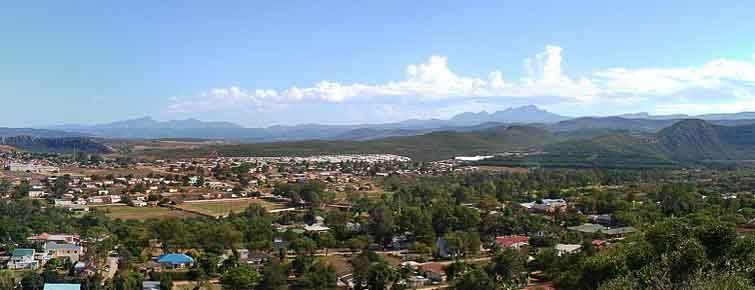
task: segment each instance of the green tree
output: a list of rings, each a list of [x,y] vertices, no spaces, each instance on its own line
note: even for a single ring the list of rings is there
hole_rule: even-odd
[[[287,281],[289,270],[289,265],[282,263],[279,259],[274,259],[266,263],[262,271],[262,279],[259,284],[257,288],[259,290],[283,290],[287,289]]]
[[[28,271],[23,274],[21,281],[21,286],[23,290],[43,290],[44,281],[40,275],[33,271]]]
[[[385,290],[390,289],[393,284],[400,278],[399,273],[390,265],[386,261],[382,261],[371,264],[369,267],[367,275],[367,285],[370,290]]]
[[[458,290],[497,290],[502,289],[500,285],[484,271],[476,269],[468,272],[460,278],[455,281],[451,289]]]
[[[300,276],[296,283],[297,288],[309,290],[333,290],[337,289],[337,275],[334,268],[329,265],[324,265],[319,263],[312,267],[311,266],[312,271],[309,271]]]
[[[526,258],[523,254],[516,250],[509,248],[507,248],[493,258],[488,268],[489,275],[500,283],[507,285],[519,286],[526,285],[526,267],[525,269]]]
[[[14,275],[11,271],[5,270],[0,270],[0,290],[14,290],[16,287],[16,283]]]
[[[161,275],[160,284],[160,290],[171,290],[173,287],[173,281],[171,273],[167,272],[165,272]]]
[[[220,280],[221,284],[229,289],[234,290],[247,290],[254,289],[261,279],[260,274],[255,271],[250,267],[245,265],[229,269],[225,274],[223,274]]]
[[[141,274],[126,270],[128,271],[121,271],[117,273],[113,280],[113,283],[115,290],[138,290],[142,289],[143,276]]]

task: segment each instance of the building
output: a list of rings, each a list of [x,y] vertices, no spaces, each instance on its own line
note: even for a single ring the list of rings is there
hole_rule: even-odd
[[[554,246],[556,250],[557,251],[559,256],[563,255],[564,254],[571,254],[578,253],[581,249],[582,246],[577,244],[558,244]]]
[[[422,276],[411,276],[406,279],[406,284],[407,288],[411,289],[415,289],[420,288],[427,284],[430,280],[429,279]]]
[[[532,211],[540,212],[544,212],[551,213],[560,211],[565,210],[568,204],[565,199],[542,199],[541,202],[535,202],[521,203],[520,205]]]
[[[26,239],[30,241],[36,243],[43,243],[52,242],[70,244],[74,244],[78,245],[81,241],[80,236],[76,235],[64,234],[53,234],[43,233]]]
[[[55,283],[45,283],[44,286],[44,290],[80,290],[81,287],[80,284],[75,284]]]
[[[160,287],[161,283],[158,281],[144,281],[142,284],[142,290],[158,290],[162,289]]]
[[[17,163],[11,163],[8,165],[8,169],[13,172],[39,173],[55,173],[59,171],[58,167],[42,165],[37,164]]]
[[[12,253],[11,259],[8,263],[8,268],[14,270],[19,270],[23,269],[32,270],[36,270],[40,264],[35,259],[36,250],[30,249],[18,248],[20,249],[15,249]]]
[[[194,263],[194,259],[186,254],[176,253],[167,254],[162,256],[158,259],[158,263],[162,264],[166,268],[171,269],[175,269],[186,268],[191,267]]]
[[[83,247],[79,245],[73,244],[61,244],[54,242],[49,242],[45,244],[45,250],[48,254],[54,258],[68,258],[71,262],[75,262],[79,261],[80,257],[83,253]]]
[[[329,231],[330,229],[329,227],[321,225],[322,224],[315,224],[311,225],[308,225],[304,227],[304,229],[306,232],[315,233],[319,233]]]
[[[433,262],[429,263],[421,264],[420,268],[425,274],[426,277],[432,281],[439,282],[444,282],[446,279],[446,274],[444,270],[444,264],[440,263]]]
[[[520,249],[525,246],[529,246],[529,237],[523,236],[513,235],[515,236],[508,236],[496,237],[494,242],[495,246],[497,246],[503,249],[507,248]]]

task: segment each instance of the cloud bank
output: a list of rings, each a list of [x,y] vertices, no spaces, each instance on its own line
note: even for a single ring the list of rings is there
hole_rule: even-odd
[[[725,59],[715,59],[697,66],[666,68],[630,68],[616,67],[599,70],[584,76],[568,76],[563,69],[563,49],[555,45],[547,45],[543,51],[523,60],[524,77],[512,80],[507,79],[501,70],[493,70],[485,76],[462,76],[452,70],[445,56],[432,56],[424,63],[407,65],[403,79],[380,84],[342,83],[331,81],[321,81],[309,87],[291,87],[283,90],[263,89],[250,89],[234,86],[211,89],[188,98],[174,98],[168,109],[172,113],[193,113],[219,111],[242,108],[265,110],[307,104],[369,105],[376,108],[393,108],[404,106],[411,109],[413,114],[418,114],[417,107],[426,107],[429,115],[441,112],[454,112],[453,107],[468,108],[483,108],[487,105],[534,104],[555,107],[581,107],[620,106],[628,108],[641,105],[652,106],[657,113],[700,113],[720,104],[720,111],[755,110],[755,58],[743,60]]]

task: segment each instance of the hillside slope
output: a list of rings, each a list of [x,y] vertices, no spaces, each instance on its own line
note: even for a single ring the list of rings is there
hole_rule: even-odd
[[[727,160],[737,157],[732,147],[724,142],[719,135],[720,126],[715,126],[705,121],[701,120],[690,119],[679,122],[662,130],[656,135],[659,144],[664,150],[666,155],[671,159],[683,162],[697,161],[702,160]]]
[[[14,136],[10,137],[0,137],[0,145],[10,146],[21,150],[34,152],[57,153],[64,153],[68,154],[76,152],[99,154],[106,154],[111,152],[110,148],[89,138],[83,137],[40,138],[28,136]]]
[[[325,141],[321,140],[303,141],[210,146],[200,150],[172,150],[152,152],[145,152],[145,154],[166,157],[193,156],[206,156],[214,152],[222,156],[267,156],[362,153],[388,153],[406,156],[416,160],[423,161],[445,159],[461,155],[487,154],[515,150],[524,150],[556,142],[556,138],[549,131],[540,128],[525,126],[518,126],[506,127],[500,126],[473,132],[457,132],[449,131],[435,132],[423,135],[387,138],[367,141]]]

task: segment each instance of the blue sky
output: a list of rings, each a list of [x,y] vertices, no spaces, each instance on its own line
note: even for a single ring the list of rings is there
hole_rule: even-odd
[[[704,113],[755,110],[755,25],[751,15],[755,4],[748,1],[630,1],[620,5],[617,1],[326,1],[121,1],[114,3],[99,1],[21,1],[4,4],[0,12],[0,103],[4,108],[0,126],[37,126],[67,123],[94,123],[146,116],[162,119],[195,118],[206,120],[226,120],[249,126],[308,123],[369,123],[394,121],[410,118],[446,118],[463,111],[495,110],[531,103],[565,115],[604,115],[642,111],[657,113]]]

